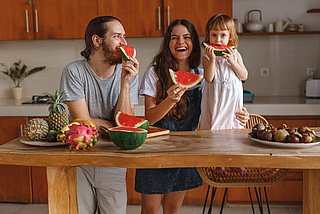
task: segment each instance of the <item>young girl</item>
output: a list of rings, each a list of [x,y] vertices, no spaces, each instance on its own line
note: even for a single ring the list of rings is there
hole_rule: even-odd
[[[240,54],[236,49],[227,48],[227,53],[221,56],[216,56],[214,53],[214,48],[210,46],[205,48],[205,56],[203,56],[203,64],[205,81],[202,99],[200,127],[201,130],[211,130],[237,128],[243,128],[243,126],[236,117],[235,114],[243,108],[243,93],[242,80],[247,80],[248,72]],[[210,18],[206,26],[206,30],[205,43],[215,45],[219,45],[238,46],[238,36],[237,36],[233,19],[226,15],[220,14]]]
[[[200,65],[201,54],[198,36],[194,26],[186,20],[176,20],[170,24],[165,35],[160,53],[154,57],[153,65],[146,70],[140,88],[140,95],[145,96],[145,117],[155,126],[175,131],[188,131],[195,130],[198,124],[200,114],[201,92],[201,87],[197,87],[187,90],[178,84],[174,84],[169,73],[169,68],[175,70],[181,70],[195,73],[202,74],[203,70],[197,67]],[[161,206],[161,199],[163,202],[163,213],[179,213],[186,191],[186,190],[196,188],[202,186],[202,181],[198,173],[195,168],[172,168],[168,169],[137,169],[136,176],[135,191],[142,193],[142,212],[147,214],[158,213]]]
[[[243,93],[242,80],[247,80],[248,72],[240,54],[236,49],[227,48],[227,53],[217,57],[214,53],[214,48],[210,46],[205,48],[205,54],[203,57],[203,64],[205,81],[204,85],[201,108],[200,130],[207,130],[228,129],[237,128],[243,128],[244,124],[239,121],[236,116],[236,112],[240,111],[243,107]],[[207,23],[206,30],[205,43],[215,45],[219,45],[238,46],[238,36],[237,36],[233,19],[226,15],[220,14],[210,18]],[[221,175],[225,174],[224,167],[217,167],[216,172]],[[236,169],[243,173],[247,170],[242,167]]]

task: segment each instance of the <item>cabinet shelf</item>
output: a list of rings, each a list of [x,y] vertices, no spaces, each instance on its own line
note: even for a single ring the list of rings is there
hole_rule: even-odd
[[[301,35],[316,34],[320,34],[320,31],[304,31],[302,32],[250,32],[240,33],[237,35],[242,36],[261,36],[278,35]]]
[[[311,9],[307,10],[307,13],[320,13],[320,8],[314,8],[316,9]]]

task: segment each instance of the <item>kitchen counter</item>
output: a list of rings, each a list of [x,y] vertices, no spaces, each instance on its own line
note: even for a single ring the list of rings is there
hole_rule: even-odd
[[[248,110],[251,113],[259,114],[267,116],[275,116],[306,115],[304,116],[320,115],[320,99],[307,99],[303,97],[262,97],[256,96],[253,103],[244,103],[244,105]],[[44,104],[20,104],[26,100],[16,101],[12,99],[0,99],[0,116],[46,116],[49,114],[48,109],[48,105]],[[143,98],[139,98],[139,105],[135,106],[135,115],[140,116],[144,116],[144,109]]]

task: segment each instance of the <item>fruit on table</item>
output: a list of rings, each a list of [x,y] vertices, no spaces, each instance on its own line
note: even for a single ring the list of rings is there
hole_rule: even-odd
[[[117,127],[113,127],[108,130],[110,138],[113,142],[117,146],[122,149],[128,150],[135,149],[139,147],[145,142],[147,135],[147,130],[139,128],[132,127],[128,127],[118,126]]]
[[[230,50],[234,50],[235,48],[234,46],[222,45],[218,45],[208,44],[203,42],[202,45],[202,47],[207,48],[205,47],[209,47],[209,46],[214,48],[214,54],[217,56],[221,56],[228,53],[227,48],[232,49]]]
[[[82,123],[77,124],[77,122],[72,123],[74,124],[69,125],[63,133],[65,136],[63,140],[65,143],[69,144],[69,148],[72,150],[86,149],[86,148],[94,146],[98,139],[98,132],[95,127]]]
[[[169,72],[172,79],[175,85],[179,83],[182,87],[189,88],[190,88],[198,84],[203,79],[203,75],[199,74],[196,74],[189,72],[178,70],[179,71],[174,71],[171,69],[169,69]]]
[[[49,127],[47,121],[41,118],[35,118],[33,119],[28,121],[24,127],[24,135],[29,139],[33,141],[45,140],[48,133]]]
[[[127,45],[121,45],[120,50],[120,55],[122,59],[126,61],[130,61],[130,58],[134,58],[136,55],[136,51],[134,47]]]
[[[55,91],[55,93],[53,94],[46,93],[49,97],[49,105],[48,109],[49,111],[48,122],[50,130],[57,130],[57,131],[61,130],[61,128],[65,126],[69,123],[68,114],[67,110],[68,110],[67,106],[65,103],[66,94],[65,92],[61,92]]]
[[[59,133],[59,131],[53,130],[49,130],[48,135],[47,133],[46,140],[49,142],[57,142],[58,140],[57,141],[57,136]]]
[[[271,125],[273,124],[270,124],[262,125],[258,123],[253,126],[252,131],[250,134],[253,138],[255,138],[263,140],[280,142],[287,143],[311,143],[315,141],[315,140],[320,138],[315,136],[315,131],[306,126],[301,126],[297,128],[287,127],[287,125],[283,123],[280,127],[276,128]]]
[[[115,117],[115,121],[117,125],[117,126],[132,127],[140,128],[144,129],[148,129],[149,125],[149,121],[142,118],[137,117],[133,115],[127,114],[120,111],[118,111]]]

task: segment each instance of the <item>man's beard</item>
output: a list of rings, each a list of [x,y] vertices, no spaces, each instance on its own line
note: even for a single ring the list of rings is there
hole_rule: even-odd
[[[120,64],[122,61],[120,55],[115,53],[115,51],[111,50],[107,44],[105,43],[103,43],[102,48],[103,53],[105,58],[105,63],[109,63],[107,64],[112,65]]]

